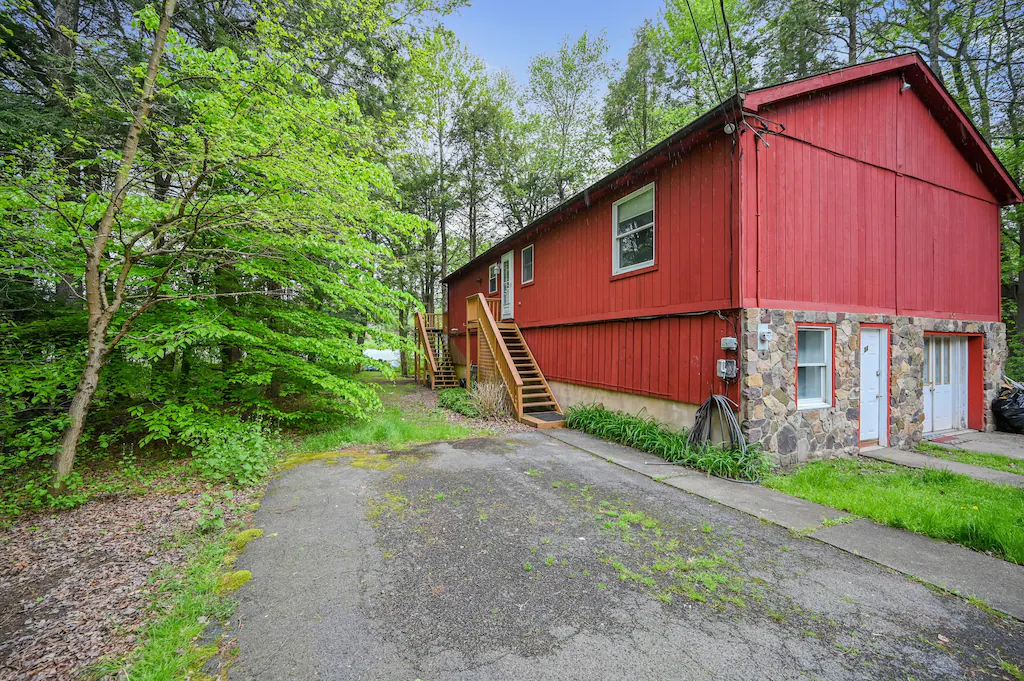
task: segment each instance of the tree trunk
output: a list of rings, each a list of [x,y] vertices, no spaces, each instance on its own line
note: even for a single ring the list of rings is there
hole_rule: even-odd
[[[858,18],[858,6],[859,0],[847,0],[845,7],[845,17],[848,23],[847,32],[847,41],[848,48],[847,65],[856,65],[859,51]]]
[[[399,336],[403,341],[407,339],[408,335],[408,308],[402,307],[399,311]],[[408,355],[403,343],[400,353],[400,371],[402,376],[408,376]]]
[[[93,241],[87,248],[85,278],[86,299],[89,321],[87,361],[68,412],[69,422],[62,436],[60,449],[55,453],[52,465],[54,475],[51,485],[51,493],[60,495],[66,488],[65,478],[72,470],[79,440],[90,405],[98,385],[101,370],[108,354],[113,348],[107,346],[106,337],[109,326],[120,308],[124,294],[124,277],[119,277],[112,298],[108,303],[104,293],[100,268],[112,230],[126,195],[130,176],[138,150],[140,137],[152,106],[158,72],[175,6],[176,0],[165,0],[160,22],[155,34],[140,98],[133,119],[126,136],[110,200],[105,211],[96,226]],[[130,269],[131,265],[127,259],[122,268]]]
[[[79,440],[83,430],[90,403],[98,386],[99,378],[104,359],[105,349],[101,340],[97,343],[92,342],[95,337],[102,339],[105,335],[106,328],[97,328],[90,333],[89,350],[85,367],[68,412],[69,422],[63,433],[60,448],[52,463],[54,473],[51,494],[58,495],[66,491],[66,479],[72,470]]]
[[[940,0],[931,0],[928,6],[928,13],[927,20],[928,28],[927,41],[929,66],[939,81],[945,86],[944,76],[941,67],[940,54],[940,42],[942,26],[940,20]]]

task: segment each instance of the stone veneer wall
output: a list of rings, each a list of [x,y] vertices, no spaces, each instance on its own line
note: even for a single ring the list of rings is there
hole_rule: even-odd
[[[928,331],[984,334],[985,430],[993,430],[990,405],[999,390],[1007,354],[1004,323],[980,322],[838,312],[816,312],[750,308],[742,312],[740,377],[741,385],[740,419],[750,442],[762,441],[784,467],[811,459],[856,454],[859,442],[859,332],[861,323],[886,324],[890,326],[890,420],[889,446],[910,448],[922,439],[924,426],[923,385],[924,333]],[[834,324],[835,365],[834,372],[835,405],[829,408],[798,411],[796,407],[796,324],[803,323]],[[774,336],[767,351],[757,351],[758,324],[770,324]]]

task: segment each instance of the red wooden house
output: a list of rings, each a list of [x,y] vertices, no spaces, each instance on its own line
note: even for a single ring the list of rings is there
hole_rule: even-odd
[[[1005,358],[1005,329],[1000,320],[1000,207],[1022,201],[1021,192],[968,119],[919,57],[909,54],[736,95],[446,277],[449,315],[426,324],[436,350],[428,359],[432,379],[472,364],[479,378],[503,380],[523,421],[543,425],[572,403],[595,401],[681,426],[691,425],[697,406],[715,392],[735,400],[749,441],[762,441],[785,462],[855,450],[866,443],[907,447],[932,431],[991,428],[988,406],[998,387]],[[449,359],[438,339],[443,332],[451,338]]]

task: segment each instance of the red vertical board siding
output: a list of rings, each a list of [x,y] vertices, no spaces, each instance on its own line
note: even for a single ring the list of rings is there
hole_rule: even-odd
[[[1000,312],[999,280],[991,273],[999,260],[999,231],[988,228],[999,223],[999,209],[992,204],[944,189],[906,176],[903,180],[901,214],[903,227],[898,235],[897,249],[900,254],[899,281],[901,314],[924,316],[952,316],[963,319],[998,319]]]
[[[548,380],[577,384],[691,403],[700,403],[713,393],[724,393],[737,400],[736,384],[728,386],[715,375],[715,361],[731,354],[720,349],[720,338],[733,333],[731,325],[712,315],[611,322],[574,326],[526,328],[522,332]],[[611,357],[613,361],[593,361]]]
[[[922,101],[910,89],[904,92],[899,98],[900,112],[904,119],[903,134],[900,140],[903,150],[903,172],[910,176],[978,198],[994,202],[994,197],[972,165],[950,141],[947,134]]]
[[[766,117],[785,126],[784,135],[771,137],[767,148],[755,142],[755,197],[747,185],[743,199],[756,202],[756,209],[743,211],[745,253],[755,253],[754,262],[746,258],[740,275],[747,305],[752,297],[761,307],[905,314],[934,317],[988,320],[999,319],[998,271],[999,267],[999,212],[992,194],[912,89],[904,90],[900,76],[890,76],[780,102],[764,112]]]
[[[630,319],[732,308],[738,292],[731,240],[739,228],[730,212],[736,204],[737,180],[729,176],[737,170],[731,137],[720,134],[704,140],[683,155],[676,157],[644,178],[594,201],[591,206],[513,244],[515,319],[548,379],[691,402],[702,402],[712,390],[720,393],[726,388],[715,375],[715,360],[736,355],[720,350],[720,338],[734,331],[715,317]],[[655,268],[621,277],[612,276],[612,202],[652,182],[655,186]],[[487,290],[487,262],[461,275],[449,284],[449,326],[465,332],[465,297]],[[521,285],[521,248],[534,243],[534,283]]]
[[[895,309],[895,254],[890,250],[881,253],[874,246],[892,231],[892,220],[877,220],[872,208],[880,203],[887,205],[890,215],[894,209],[894,186],[883,171],[786,138],[773,140],[765,156],[768,161],[765,182],[764,211],[760,217],[761,245],[759,257],[761,303],[765,306],[792,307],[797,301],[812,309],[830,306],[851,310],[866,308],[882,311]]]

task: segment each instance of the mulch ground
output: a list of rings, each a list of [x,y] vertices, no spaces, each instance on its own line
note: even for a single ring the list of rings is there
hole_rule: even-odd
[[[196,506],[205,490],[197,489],[174,494],[162,493],[94,500],[75,509],[51,514],[36,514],[19,519],[0,533],[0,680],[70,679],[81,669],[100,662],[104,657],[118,657],[132,648],[140,629],[157,614],[151,606],[155,585],[149,582],[154,571],[164,566],[181,567],[189,556],[181,540],[184,533],[195,530],[199,513]],[[241,513],[258,492],[236,492],[225,510],[226,521]]]

